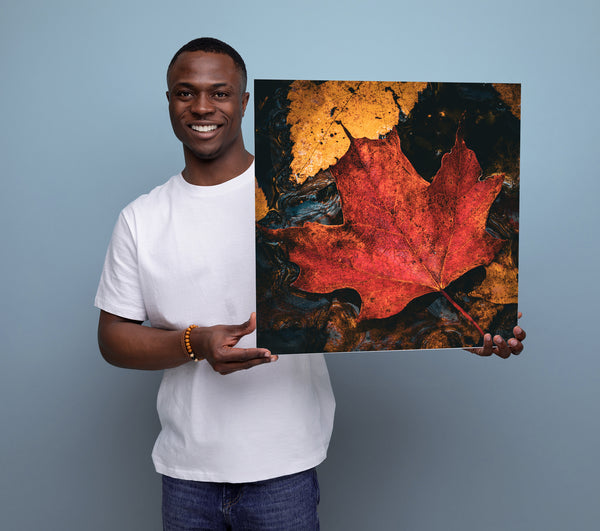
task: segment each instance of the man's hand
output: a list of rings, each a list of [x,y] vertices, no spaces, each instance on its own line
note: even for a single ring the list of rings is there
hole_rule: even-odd
[[[492,338],[491,334],[485,334],[482,347],[464,349],[480,356],[490,356],[494,354],[504,359],[508,358],[511,354],[518,355],[523,351],[523,346],[522,342],[525,338],[526,334],[524,330],[517,325],[513,330],[514,337],[506,341],[501,336],[497,335]],[[518,318],[522,318],[522,313],[518,312]]]
[[[210,327],[200,327],[192,330],[190,339],[193,351],[199,356],[203,356],[216,372],[226,375],[239,370],[248,369],[264,363],[268,363],[277,360],[278,356],[263,348],[236,348],[235,346],[242,337],[254,331],[256,327],[256,316],[253,312],[248,321],[240,325],[218,325]]]
[[[190,362],[190,357],[181,346],[182,330],[166,330],[143,326],[141,321],[134,321],[101,310],[99,319],[98,334],[99,347],[104,358],[113,365],[132,369],[157,370],[177,367]],[[240,339],[255,330],[257,318],[253,312],[248,322],[241,325],[222,325],[193,328],[191,335],[192,348],[197,355],[204,357],[217,372],[225,374],[277,360],[278,356],[273,355],[266,349],[250,348],[252,349],[234,348]]]

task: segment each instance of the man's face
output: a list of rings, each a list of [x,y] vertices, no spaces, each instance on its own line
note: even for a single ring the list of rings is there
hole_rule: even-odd
[[[175,135],[184,144],[184,150],[201,160],[210,160],[226,156],[244,148],[241,131],[241,123],[250,95],[242,90],[242,75],[231,58],[224,54],[201,52],[184,52],[176,60],[169,70],[167,78],[168,87],[169,113]]]

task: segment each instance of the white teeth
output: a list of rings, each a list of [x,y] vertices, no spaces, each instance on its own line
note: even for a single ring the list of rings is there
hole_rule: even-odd
[[[198,132],[209,132],[214,130],[217,129],[217,125],[191,125],[192,129]]]

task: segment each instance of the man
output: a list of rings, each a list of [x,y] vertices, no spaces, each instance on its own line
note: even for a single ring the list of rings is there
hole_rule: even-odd
[[[314,467],[325,458],[332,428],[335,404],[324,359],[321,354],[281,356],[255,346],[254,168],[252,155],[245,150],[240,124],[248,102],[245,63],[236,51],[217,39],[202,38],[190,42],[176,53],[167,71],[169,111],[174,133],[183,145],[185,167],[181,173],[128,205],[121,213],[113,233],[95,303],[101,310],[98,333],[100,350],[107,361],[121,367],[165,370],[158,397],[158,410],[162,428],[152,453],[156,470],[163,475],[163,518],[165,529],[318,529],[317,507],[319,494]],[[489,337],[479,354],[520,352],[522,346],[518,329],[508,346],[500,337],[495,347]],[[147,319],[151,326],[140,326]]]

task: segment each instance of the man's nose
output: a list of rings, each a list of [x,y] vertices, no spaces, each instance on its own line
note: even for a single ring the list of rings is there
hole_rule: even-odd
[[[199,114],[205,114],[210,113],[214,111],[214,106],[210,98],[206,93],[200,92],[197,96],[192,103],[192,112]]]

